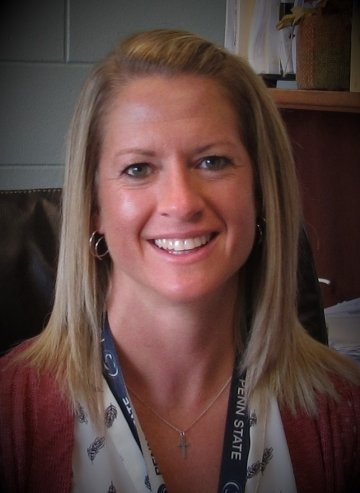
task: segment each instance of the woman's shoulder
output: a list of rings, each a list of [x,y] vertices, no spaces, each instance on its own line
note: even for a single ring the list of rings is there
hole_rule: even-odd
[[[299,491],[309,491],[309,485],[318,484],[323,484],[326,492],[325,484],[329,481],[337,486],[336,491],[359,491],[360,479],[360,385],[342,376],[330,376],[336,392],[336,396],[322,392],[317,394],[317,409],[315,413],[309,414],[304,411],[292,412],[285,406],[281,411],[282,419],[297,482]]]
[[[348,408],[352,408],[360,420],[360,366],[355,360],[340,353],[334,349],[315,342],[317,351],[314,354],[316,361],[312,368],[310,383],[315,393],[316,397],[315,401],[317,410],[317,415],[320,416],[328,411],[335,415],[347,411]]]
[[[54,426],[63,433],[68,429],[73,419],[73,414],[68,402],[53,375],[41,372],[27,359],[22,357],[31,342],[26,342],[12,350],[0,359],[0,436],[3,442],[8,439],[9,443],[13,440],[32,436],[35,431],[40,435],[45,436],[53,431]]]
[[[30,360],[22,357],[32,343],[31,341],[26,341],[10,351],[5,355],[0,358],[0,400],[2,408],[8,405],[12,402],[17,402],[18,407],[22,402],[26,402],[26,408],[30,410],[34,406],[38,407],[43,404],[49,407],[55,407],[62,406],[64,400],[61,392],[56,380],[52,375],[39,372],[35,366]]]
[[[333,388],[326,392],[315,391],[316,395],[316,408],[315,412],[309,414],[303,410],[299,410],[295,414],[285,405],[282,410],[283,414],[290,420],[303,420],[307,418],[311,420],[320,421],[325,417],[331,416],[334,419],[344,420],[345,416],[356,420],[360,423],[360,368],[359,375],[354,374],[352,379],[343,375],[331,373],[329,375],[329,381]]]
[[[0,359],[0,476],[10,491],[50,491],[55,474],[59,485],[66,484],[62,491],[70,491],[71,471],[71,458],[73,442],[73,414],[56,381],[51,375],[39,372],[27,359],[22,357],[30,344],[26,343],[11,351]]]
[[[318,436],[325,440],[335,433],[337,438],[352,437],[356,434],[360,442],[360,369],[350,365],[350,369],[354,369],[347,376],[343,373],[333,372],[328,373],[329,381],[329,388],[325,391],[315,391],[315,399],[316,407],[312,412],[299,408],[294,412],[284,402],[281,408],[282,419],[287,432],[290,436],[298,434],[297,438],[306,440],[307,437],[306,430],[313,430],[308,434],[313,439],[313,433],[316,428]]]
[[[10,390],[12,394],[21,388],[24,390],[26,389],[33,392],[37,389],[40,382],[38,373],[34,366],[23,357],[24,354],[31,344],[30,340],[20,344],[0,358],[0,395],[2,399]]]
[[[27,341],[11,349],[4,355],[0,359],[0,386],[1,394],[10,387],[13,388],[15,383],[34,377],[35,372],[31,365],[26,364],[25,362],[21,362],[22,356],[31,343]]]
[[[327,413],[331,413],[333,417],[344,422],[355,421],[359,426],[359,432],[360,430],[360,383],[338,375],[332,375],[331,378],[336,394],[334,398],[330,395],[326,395],[322,393],[318,395],[318,400],[319,420],[321,416]]]

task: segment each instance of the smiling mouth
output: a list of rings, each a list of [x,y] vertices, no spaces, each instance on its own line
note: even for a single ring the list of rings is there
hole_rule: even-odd
[[[165,250],[170,253],[175,254],[189,253],[204,246],[210,242],[214,235],[210,234],[200,236],[191,238],[179,239],[156,239],[152,242],[159,248]]]

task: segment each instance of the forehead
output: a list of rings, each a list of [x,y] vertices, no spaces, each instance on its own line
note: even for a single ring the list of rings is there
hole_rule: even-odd
[[[189,111],[195,114],[205,110],[211,111],[214,107],[219,115],[226,113],[234,119],[235,113],[231,100],[226,91],[217,81],[209,77],[193,75],[178,75],[174,76],[153,75],[149,76],[138,77],[127,82],[116,90],[108,101],[103,122],[105,131],[108,122],[114,118],[120,118],[123,113],[130,124],[146,120],[153,121],[164,120],[164,116],[167,112],[170,118],[181,118],[182,114]]]

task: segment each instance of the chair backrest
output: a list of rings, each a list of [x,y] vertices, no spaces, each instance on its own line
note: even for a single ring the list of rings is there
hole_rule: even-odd
[[[60,217],[61,189],[42,189],[40,190],[8,191],[0,191],[0,354],[23,340],[39,333],[45,325],[52,308],[56,271]],[[300,240],[299,269],[298,307],[300,319],[311,335],[322,342],[327,343],[327,332],[319,287],[310,245],[304,231]]]
[[[51,311],[56,271],[58,243],[58,234],[60,222],[60,207],[61,189],[47,189],[45,190],[1,191],[0,196],[0,345],[0,353],[21,341],[34,335],[41,331]]]

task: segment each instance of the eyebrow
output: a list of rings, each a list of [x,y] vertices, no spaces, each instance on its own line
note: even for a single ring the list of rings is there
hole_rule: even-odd
[[[226,140],[222,141],[216,141],[206,145],[198,147],[194,149],[195,153],[199,153],[200,154],[209,150],[210,149],[211,149],[214,147],[220,146],[224,146],[233,147],[234,145],[234,143],[230,141]]]
[[[157,154],[155,152],[144,148],[138,147],[131,147],[125,148],[120,150],[116,152],[114,157],[116,157],[128,154],[139,154],[146,157],[153,157]],[[221,140],[219,141],[215,141],[205,145],[193,148],[193,154],[201,154],[215,147],[220,146],[234,147],[234,142],[227,140]]]
[[[127,154],[140,154],[146,156],[151,157],[155,156],[155,152],[140,148],[133,147],[131,148],[127,148],[120,150],[115,153],[115,157]]]

